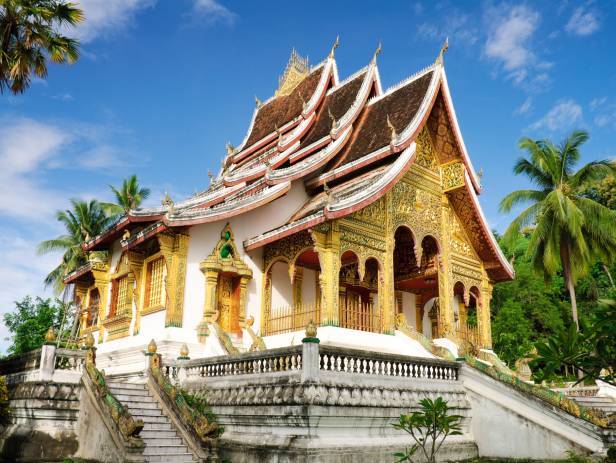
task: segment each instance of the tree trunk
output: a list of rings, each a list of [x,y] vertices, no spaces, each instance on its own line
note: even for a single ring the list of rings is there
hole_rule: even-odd
[[[612,287],[612,288],[616,289],[616,285],[615,284],[609,268],[605,263],[602,263],[603,269],[604,271],[607,275],[609,280]]]
[[[563,268],[563,272],[566,286],[569,293],[572,310],[572,317],[578,331],[579,331],[579,326],[577,306],[575,288],[573,280],[573,276],[571,270],[570,252],[568,243],[565,239],[561,239],[560,248],[561,260]]]

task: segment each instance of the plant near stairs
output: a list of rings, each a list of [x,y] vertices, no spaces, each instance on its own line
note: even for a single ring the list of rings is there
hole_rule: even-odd
[[[215,420],[216,418],[204,401],[198,400],[178,388],[169,381],[162,371],[162,360],[160,354],[153,354],[150,366],[150,373],[162,392],[167,395],[170,400],[176,407],[185,423],[194,431],[204,444],[210,445],[215,445],[217,440],[223,432],[223,428],[218,425]]]
[[[426,398],[420,401],[421,410],[401,415],[398,423],[393,424],[394,428],[404,431],[411,435],[414,443],[403,452],[395,453],[396,463],[411,462],[411,458],[420,448],[428,463],[436,463],[436,456],[447,436],[454,435],[461,435],[461,415],[451,415],[446,401],[441,397],[434,399]]]

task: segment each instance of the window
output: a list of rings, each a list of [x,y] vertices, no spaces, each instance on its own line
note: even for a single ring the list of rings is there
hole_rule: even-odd
[[[90,290],[87,310],[86,327],[90,327],[96,325],[98,320],[98,315],[100,304],[100,294],[98,289],[96,288]]]
[[[164,279],[165,261],[163,257],[159,257],[147,263],[144,308],[147,309],[158,307],[164,305]]]
[[[109,314],[109,318],[116,316],[118,314],[125,314],[131,312],[131,304],[132,300],[130,296],[129,280],[128,276],[125,275],[114,280],[112,284],[112,302]]]

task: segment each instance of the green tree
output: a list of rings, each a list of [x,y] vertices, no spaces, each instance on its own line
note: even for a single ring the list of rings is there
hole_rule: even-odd
[[[14,94],[22,93],[29,87],[32,75],[42,78],[47,76],[47,59],[59,63],[73,63],[79,58],[78,42],[74,39],[64,36],[60,31],[68,26],[74,26],[83,20],[83,13],[75,4],[60,0],[1,0],[0,5],[0,94],[7,88]]]
[[[57,293],[61,292],[64,288],[63,280],[64,276],[87,262],[88,256],[84,250],[82,244],[103,231],[111,223],[111,219],[106,215],[100,203],[95,200],[86,201],[71,199],[72,209],[56,212],[56,219],[65,226],[66,233],[55,238],[41,242],[36,250],[41,254],[59,251],[63,253],[59,265],[48,274],[44,281],[46,285],[53,286]]]
[[[512,221],[504,235],[505,242],[514,242],[523,228],[533,224],[527,251],[535,269],[544,273],[546,278],[553,277],[561,268],[570,298],[573,322],[579,327],[575,284],[577,279],[585,273],[595,258],[611,262],[616,254],[616,213],[583,194],[588,184],[615,170],[615,165],[605,160],[590,162],[575,172],[580,156],[579,148],[589,138],[585,131],[575,131],[558,146],[548,140],[532,140],[528,138],[521,139],[520,148],[528,152],[529,158],[519,158],[514,167],[515,174],[524,174],[539,188],[513,191],[503,199],[500,206],[502,211],[509,212],[515,206],[522,203],[532,203]]]
[[[33,300],[30,296],[26,296],[20,301],[16,301],[14,311],[4,314],[4,322],[10,334],[11,345],[7,349],[10,354],[19,354],[33,350],[43,345],[45,333],[52,325],[58,334],[60,331],[62,322],[68,311],[68,305],[57,299],[42,299],[38,297]]]
[[[504,305],[500,308],[492,323],[494,348],[501,359],[510,365],[514,365],[517,359],[522,358],[532,350],[533,344],[534,333],[531,321],[526,315],[520,303],[512,300],[507,300]]]
[[[116,216],[126,214],[131,210],[137,209],[145,199],[149,197],[151,192],[150,189],[140,186],[136,175],[132,175],[124,180],[121,187],[117,188],[112,185],[109,186],[115,196],[116,203],[103,203],[104,209],[111,215]]]
[[[616,322],[616,301],[610,300],[599,301],[598,307],[590,317],[582,319],[581,330],[578,332],[573,325],[567,330],[563,330],[546,341],[537,343],[537,357],[531,364],[534,374],[534,378],[539,381],[553,379],[566,367],[571,367],[581,372],[580,381],[599,379],[616,387]]]
[[[397,463],[408,461],[412,461],[411,457],[420,449],[428,463],[434,463],[438,452],[447,436],[452,435],[461,435],[461,424],[462,416],[450,414],[447,402],[441,396],[434,400],[427,398],[420,400],[421,410],[407,414],[402,414],[399,418],[399,422],[393,424],[394,428],[404,431],[411,435],[414,443],[404,451],[394,454]]]

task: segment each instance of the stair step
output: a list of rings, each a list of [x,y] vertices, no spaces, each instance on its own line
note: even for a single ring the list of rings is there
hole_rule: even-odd
[[[159,463],[157,462],[166,463],[194,463],[195,459],[191,453],[182,453],[184,454],[168,455],[147,455],[147,461],[153,463]]]
[[[163,447],[179,447],[186,448],[186,446],[183,442],[181,438],[176,436],[170,437],[160,437],[155,435],[151,437],[145,437],[142,430],[140,435],[144,440],[146,444],[146,448],[150,448],[162,446]],[[156,451],[152,453],[157,453]]]
[[[164,415],[158,416],[137,416],[133,414],[133,415],[136,419],[140,419],[147,425],[148,423],[152,423],[161,424],[170,423],[169,419],[165,416]]]
[[[129,406],[129,410],[132,415],[138,417],[154,417],[163,416],[162,410],[158,409],[152,409],[130,408]]]
[[[174,428],[170,421],[165,422],[167,423],[148,422],[144,422],[144,432],[175,432]]]
[[[144,440],[153,439],[162,439],[160,440],[177,438],[181,440],[178,436],[176,430],[154,430],[148,429],[144,425],[144,429],[141,431],[140,435]]]
[[[144,451],[144,455],[166,455],[187,454],[188,450],[186,445],[146,445]]]
[[[594,396],[590,397],[580,397],[572,396],[574,397],[569,397],[579,402],[590,402],[605,403],[610,404],[615,403],[616,405],[616,401],[613,400],[609,397]]]
[[[128,389],[114,388],[108,388],[112,393],[117,396],[121,396],[131,398],[127,400],[140,400],[149,397],[147,391],[143,390],[144,391]]]
[[[144,409],[157,410],[159,409],[158,405],[154,402],[139,401],[131,400],[122,400],[118,399],[131,410],[136,409],[134,410]]]
[[[131,389],[134,390],[146,390],[146,385],[141,383],[129,383],[111,382],[107,382],[108,386],[111,388]]]

